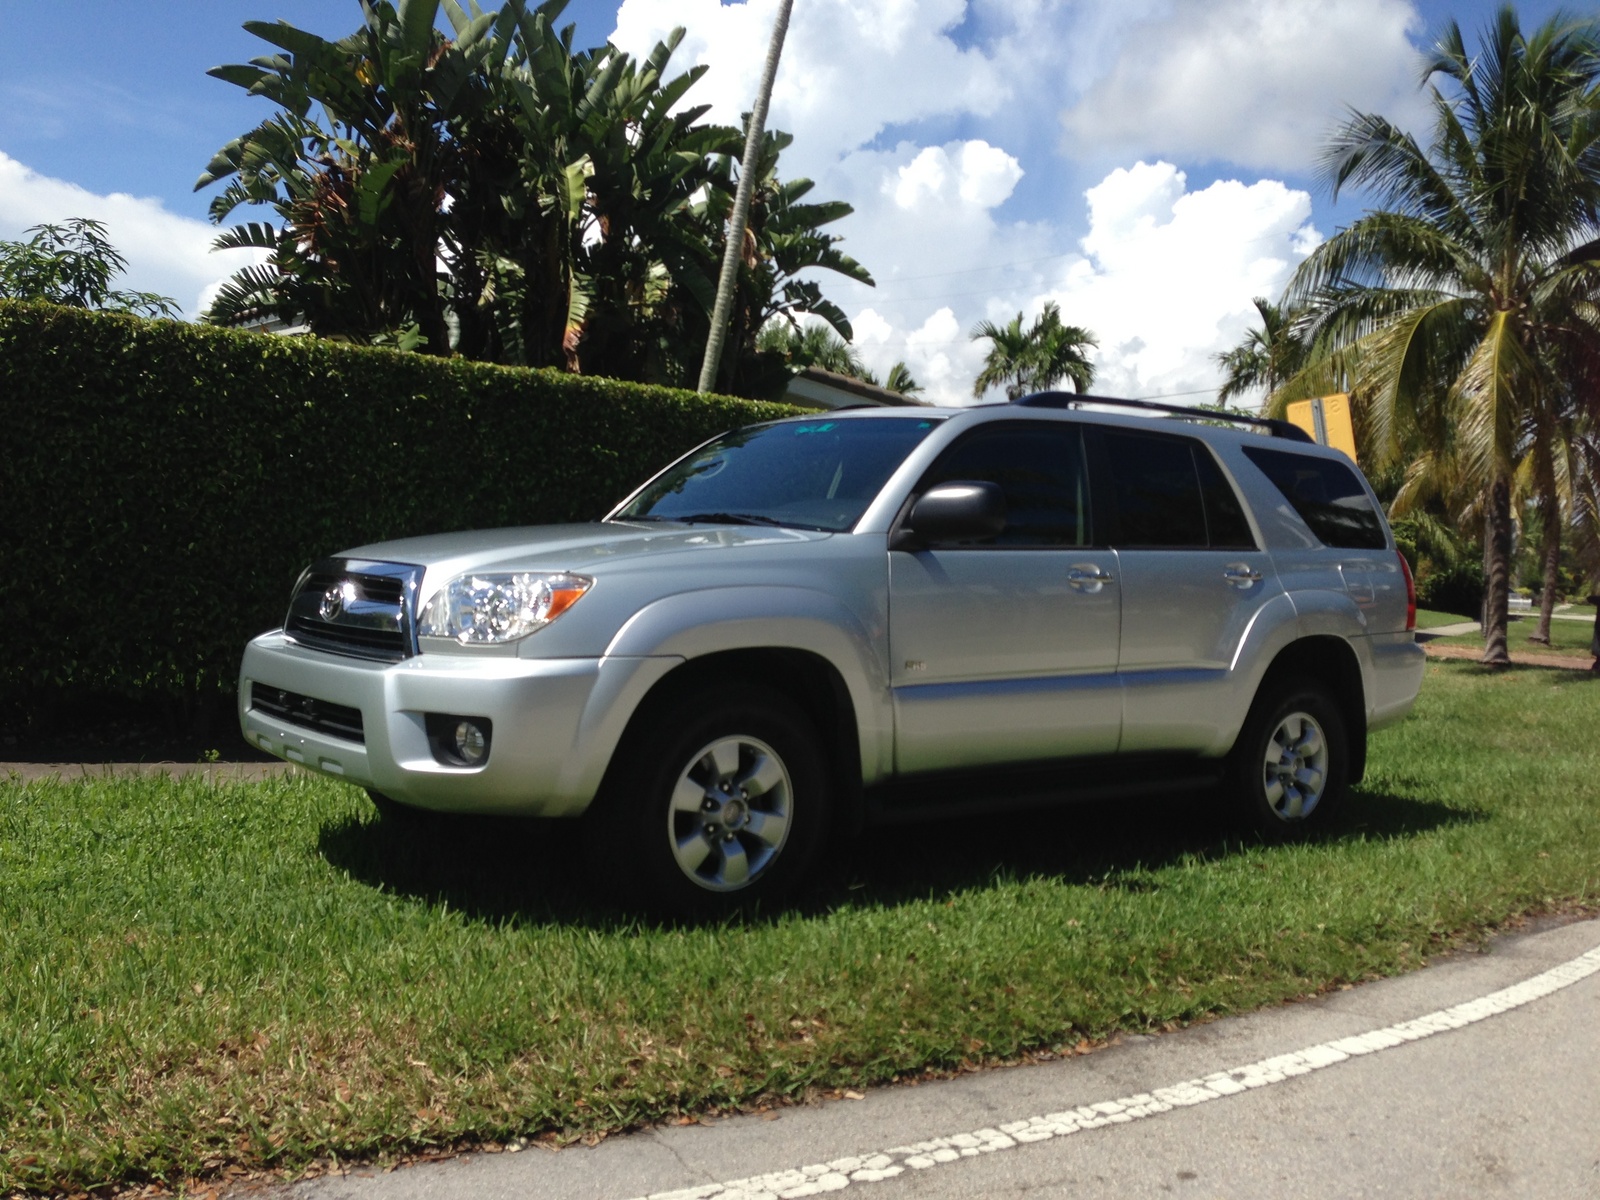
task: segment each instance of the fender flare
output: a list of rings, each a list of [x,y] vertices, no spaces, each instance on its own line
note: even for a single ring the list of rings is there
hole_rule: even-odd
[[[872,629],[860,616],[829,593],[802,587],[754,585],[716,587],[674,594],[648,604],[622,625],[605,651],[606,656],[654,657],[685,661],[729,650],[786,649],[815,654],[831,665],[843,681],[853,707],[860,750],[862,783],[871,784],[892,770],[893,720],[886,669],[880,647],[886,640],[886,628]]]

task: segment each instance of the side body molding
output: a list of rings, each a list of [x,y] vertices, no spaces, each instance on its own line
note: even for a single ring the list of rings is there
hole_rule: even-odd
[[[775,648],[805,651],[822,657],[840,673],[854,708],[860,746],[862,781],[868,786],[892,772],[893,720],[886,668],[886,621],[881,613],[864,618],[831,594],[809,588],[759,585],[718,587],[675,594],[645,606],[624,624],[607,648],[605,656],[655,656],[686,660],[730,650]]]

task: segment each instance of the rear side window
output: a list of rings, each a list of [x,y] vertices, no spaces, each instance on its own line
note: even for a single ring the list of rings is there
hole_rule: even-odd
[[[1089,488],[1081,435],[1076,426],[1061,424],[1024,424],[1008,422],[980,428],[953,447],[932,466],[918,488],[919,493],[939,484],[956,481],[988,481],[1002,487],[1007,505],[1007,524],[1000,536],[980,544],[986,546],[1017,547],[1081,546],[1090,544]]]
[[[1327,546],[1348,549],[1384,549],[1387,544],[1382,522],[1357,476],[1350,468],[1338,462],[1292,452],[1245,446],[1244,453],[1262,470],[1318,538]]]
[[[1207,449],[1191,439],[1108,429],[1101,434],[1109,478],[1117,510],[1117,530],[1112,544],[1128,548],[1255,548],[1254,539],[1236,494]]]

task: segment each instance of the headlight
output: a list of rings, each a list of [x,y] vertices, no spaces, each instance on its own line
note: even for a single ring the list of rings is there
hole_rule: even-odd
[[[452,580],[429,600],[423,611],[418,632],[421,637],[450,637],[463,644],[490,644],[516,641],[546,626],[574,604],[594,584],[592,578],[568,573],[494,573],[465,575]]]

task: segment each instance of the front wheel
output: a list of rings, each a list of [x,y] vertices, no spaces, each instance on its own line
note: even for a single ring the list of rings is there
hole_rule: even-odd
[[[657,707],[618,751],[618,766],[585,821],[590,871],[595,883],[609,894],[685,915],[713,915],[780,898],[801,879],[825,837],[831,810],[829,777],[814,727],[803,712],[781,695],[754,688],[726,687],[679,697],[674,705]]]
[[[1325,687],[1311,680],[1293,679],[1266,684],[1253,705],[1230,758],[1227,787],[1241,813],[1264,835],[1275,838],[1299,836],[1327,826],[1344,800],[1348,785],[1349,755],[1346,726],[1337,704]]]

